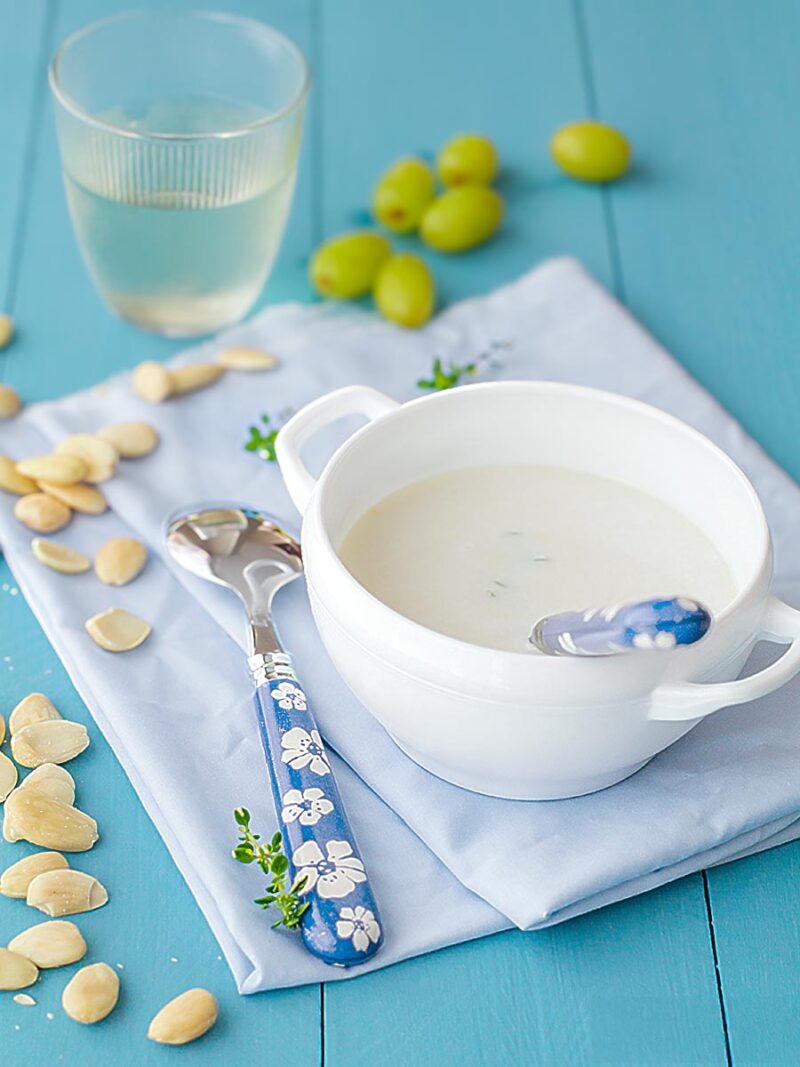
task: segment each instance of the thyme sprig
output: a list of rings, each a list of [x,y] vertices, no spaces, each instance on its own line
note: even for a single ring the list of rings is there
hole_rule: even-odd
[[[245,808],[241,807],[234,810],[234,818],[240,830],[239,843],[231,854],[235,859],[244,864],[257,863],[270,880],[263,897],[256,898],[254,902],[264,909],[274,906],[281,916],[272,925],[272,929],[282,926],[295,930],[300,924],[303,916],[309,906],[309,901],[301,901],[299,895],[306,886],[307,876],[297,879],[288,889],[289,860],[282,848],[282,833],[276,832],[268,843],[262,843],[258,834],[254,834],[250,828],[250,814]]]
[[[274,425],[269,415],[265,413],[260,416],[260,422],[264,426],[252,425],[248,428],[250,436],[243,446],[245,450],[256,453],[263,460],[269,462],[276,462],[275,442],[280,429],[293,412],[290,407],[281,412],[276,423]]]
[[[473,376],[488,368],[496,368],[500,366],[501,362],[497,355],[498,351],[509,348],[511,342],[499,341],[492,341],[487,350],[481,353],[471,362],[461,365],[451,362],[447,368],[440,357],[435,356],[429,378],[422,378],[417,381],[418,388],[439,391],[455,387],[465,378]]]
[[[276,462],[275,441],[278,431],[278,427],[270,427],[270,416],[263,413],[260,420],[264,425],[264,430],[259,426],[252,424],[249,428],[250,439],[244,444],[245,450],[256,453],[264,460],[270,462]]]

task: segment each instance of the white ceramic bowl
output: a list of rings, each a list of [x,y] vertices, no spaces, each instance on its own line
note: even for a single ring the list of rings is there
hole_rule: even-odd
[[[621,781],[715,710],[753,699],[782,685],[800,669],[800,613],[770,595],[772,545],[763,510],[752,486],[732,460],[702,435],[662,411],[613,394],[555,383],[507,382],[479,384],[429,395],[402,406],[370,387],[349,387],[320,398],[296,414],[277,437],[277,456],[290,494],[304,517],[302,539],[311,607],[324,644],[347,684],[408,755],[433,773],[463,787],[501,797],[547,800],[585,794]],[[734,577],[737,593],[703,640],[691,647],[587,659],[536,656],[477,647],[434,632],[396,613],[360,586],[340,561],[335,548],[363,512],[391,492],[420,479],[467,465],[517,463],[561,466],[613,478],[662,499],[698,525],[722,553]],[[300,458],[304,442],[331,421],[357,412],[370,420],[339,448],[316,483]],[[782,657],[756,675],[733,681],[759,638],[790,645]]]

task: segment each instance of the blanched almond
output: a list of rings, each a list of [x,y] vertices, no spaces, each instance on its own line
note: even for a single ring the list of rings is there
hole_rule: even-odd
[[[71,486],[59,486],[49,482],[42,481],[38,484],[43,492],[80,513],[96,515],[103,514],[107,509],[108,505],[105,497],[101,491],[95,487],[82,483],[78,483]]]
[[[0,716],[0,744],[2,744],[5,737],[6,727],[5,720],[1,713]]]
[[[137,458],[147,455],[155,449],[159,439],[156,430],[149,424],[145,422],[130,422],[110,425],[99,431],[98,435],[115,446],[121,458]]]
[[[89,737],[86,728],[83,724],[61,719],[51,721],[37,722],[16,731],[12,735],[11,743],[13,758],[21,765],[28,768],[34,768],[46,763],[61,764],[73,759],[89,746]]]
[[[15,990],[27,987],[35,983],[38,978],[38,968],[27,958],[5,948],[0,948],[0,990]]]
[[[22,1006],[36,1006],[36,1001],[31,995],[20,993],[15,995],[12,999],[16,1003]]]
[[[66,526],[70,521],[72,514],[71,509],[43,492],[37,492],[20,497],[14,507],[14,516],[24,525],[38,533],[54,533]]]
[[[171,369],[170,374],[173,393],[181,394],[197,390],[215,382],[223,373],[223,367],[210,363],[197,363]]]
[[[16,786],[18,775],[17,769],[13,762],[4,753],[0,752],[0,803],[4,802]]]
[[[147,361],[138,365],[133,372],[132,380],[133,388],[142,399],[151,403],[159,403],[165,400],[171,394],[173,387],[170,374],[163,365],[154,361]]]
[[[3,828],[3,837],[8,841],[24,840],[44,848],[70,852],[82,852],[91,849],[99,837],[95,820],[77,808],[65,804],[32,788],[15,789],[5,802]]]
[[[70,806],[74,805],[75,795],[75,786],[74,779],[64,767],[51,763],[45,763],[33,770],[21,782],[19,788],[34,788],[39,792]]]
[[[40,969],[49,969],[75,963],[86,954],[87,946],[77,926],[73,922],[56,920],[43,922],[30,927],[13,938],[8,945],[9,950],[27,958]]]
[[[37,722],[59,720],[61,716],[47,696],[38,692],[34,692],[22,699],[13,709],[9,718],[9,729],[12,735],[25,727]]]
[[[59,852],[49,851],[30,855],[20,860],[9,867],[0,875],[0,894],[10,898],[21,899],[26,899],[29,886],[35,877],[46,872],[69,868],[68,862]]]
[[[102,648],[111,652],[124,652],[134,649],[143,643],[152,631],[149,624],[123,609],[111,608],[87,620],[85,624],[85,628],[94,641]]]
[[[119,458],[116,448],[109,442],[95,435],[83,433],[73,435],[60,442],[56,449],[57,454],[77,457],[86,464],[87,470],[83,480],[91,484],[96,484],[110,479],[114,474]]]
[[[218,1006],[215,997],[205,989],[195,988],[187,991],[170,1001],[158,1012],[149,1025],[147,1035],[151,1040],[168,1045],[183,1045],[200,1037],[213,1027],[218,1017]]]
[[[18,393],[11,386],[0,384],[0,419],[9,418],[14,416],[20,411],[22,404]]]
[[[13,320],[10,315],[4,313],[0,315],[0,350],[6,348],[10,343],[14,335],[14,325]]]
[[[31,547],[34,557],[45,566],[60,573],[69,574],[84,573],[90,569],[91,564],[87,557],[80,552],[60,543],[37,537],[31,541]]]
[[[85,1024],[93,1024],[107,1017],[115,1007],[119,994],[119,979],[117,973],[105,963],[96,963],[80,969],[67,984],[62,995],[62,1006],[67,1015],[76,1021]]]
[[[114,538],[105,543],[96,554],[94,566],[98,578],[106,584],[114,586],[121,586],[130,582],[140,573],[146,562],[147,554],[145,546],[138,540],[131,538]]]
[[[60,454],[49,454],[20,461],[15,465],[18,472],[39,482],[44,481],[59,485],[72,485],[84,480],[88,471],[88,466],[84,460],[76,455]]]
[[[218,362],[223,368],[246,371],[260,371],[272,369],[278,364],[278,359],[274,355],[259,349],[247,347],[233,347],[221,351],[217,357]]]
[[[0,489],[11,494],[22,496],[36,492],[38,487],[36,481],[17,472],[15,461],[6,455],[0,455]]]
[[[29,886],[26,899],[29,906],[34,907],[50,916],[59,916],[83,913],[94,910],[106,904],[108,900],[108,893],[99,881],[92,876],[80,871],[68,869],[50,871],[39,875],[32,880]]]

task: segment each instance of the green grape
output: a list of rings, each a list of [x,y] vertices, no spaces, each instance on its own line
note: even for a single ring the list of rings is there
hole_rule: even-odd
[[[415,158],[407,158],[397,162],[383,175],[374,190],[372,206],[374,217],[389,229],[397,233],[407,233],[417,229],[424,211],[435,195],[435,181],[432,171],[423,161]]]
[[[591,119],[566,125],[557,131],[551,140],[550,149],[554,160],[565,172],[574,178],[588,182],[608,182],[620,178],[628,169],[631,157],[631,149],[628,141],[620,131],[606,124]]]
[[[320,294],[339,299],[351,299],[359,297],[370,291],[381,264],[391,255],[391,246],[388,240],[380,234],[367,231],[357,231],[333,238],[321,245],[314,254],[310,266],[311,281]]]
[[[425,324],[432,315],[436,300],[436,286],[430,270],[421,258],[412,254],[397,254],[385,261],[378,274],[373,291],[376,305],[385,318],[404,327],[415,329]]]
[[[462,134],[451,139],[440,151],[436,159],[437,171],[442,182],[447,186],[455,186],[467,184],[482,184],[487,185],[493,181],[498,169],[498,155],[492,142],[486,137],[476,134]]]
[[[423,217],[420,234],[425,243],[440,252],[460,252],[476,246],[488,240],[498,228],[503,215],[503,200],[492,188],[480,185],[463,185],[448,189],[431,204]]]

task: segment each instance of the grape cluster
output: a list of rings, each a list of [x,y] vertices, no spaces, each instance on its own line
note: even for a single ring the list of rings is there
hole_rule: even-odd
[[[379,224],[396,235],[417,234],[425,245],[439,253],[460,253],[481,245],[493,236],[501,224],[504,209],[503,200],[491,185],[499,170],[498,153],[490,140],[479,134],[462,134],[451,139],[438,153],[433,170],[422,158],[408,157],[395,162],[382,176],[373,191],[372,214]],[[436,307],[436,285],[429,267],[419,255],[394,252],[388,238],[374,231],[355,231],[330,239],[315,252],[310,269],[312,281],[319,294],[339,299],[355,299],[371,292],[376,306],[385,318],[406,328],[419,328],[427,322]],[[572,178],[587,182],[610,182],[624,175],[630,164],[630,144],[618,129],[594,120],[571,123],[557,130],[549,145],[555,163]]]
[[[477,134],[464,134],[451,139],[436,156],[435,171],[422,159],[411,157],[398,160],[379,180],[373,192],[372,212],[378,223],[395,234],[417,233],[426,245],[438,252],[453,253],[463,252],[487,241],[499,227],[503,213],[503,200],[489,184],[498,172],[498,155],[490,140]],[[371,292],[377,308],[386,319],[409,329],[419,328],[429,320],[436,306],[436,285],[430,269],[420,256],[410,253],[394,253],[388,238],[374,231],[354,231],[328,240],[316,251],[310,266],[311,279],[319,294],[339,299],[355,299]],[[437,192],[437,176],[444,189]]]

